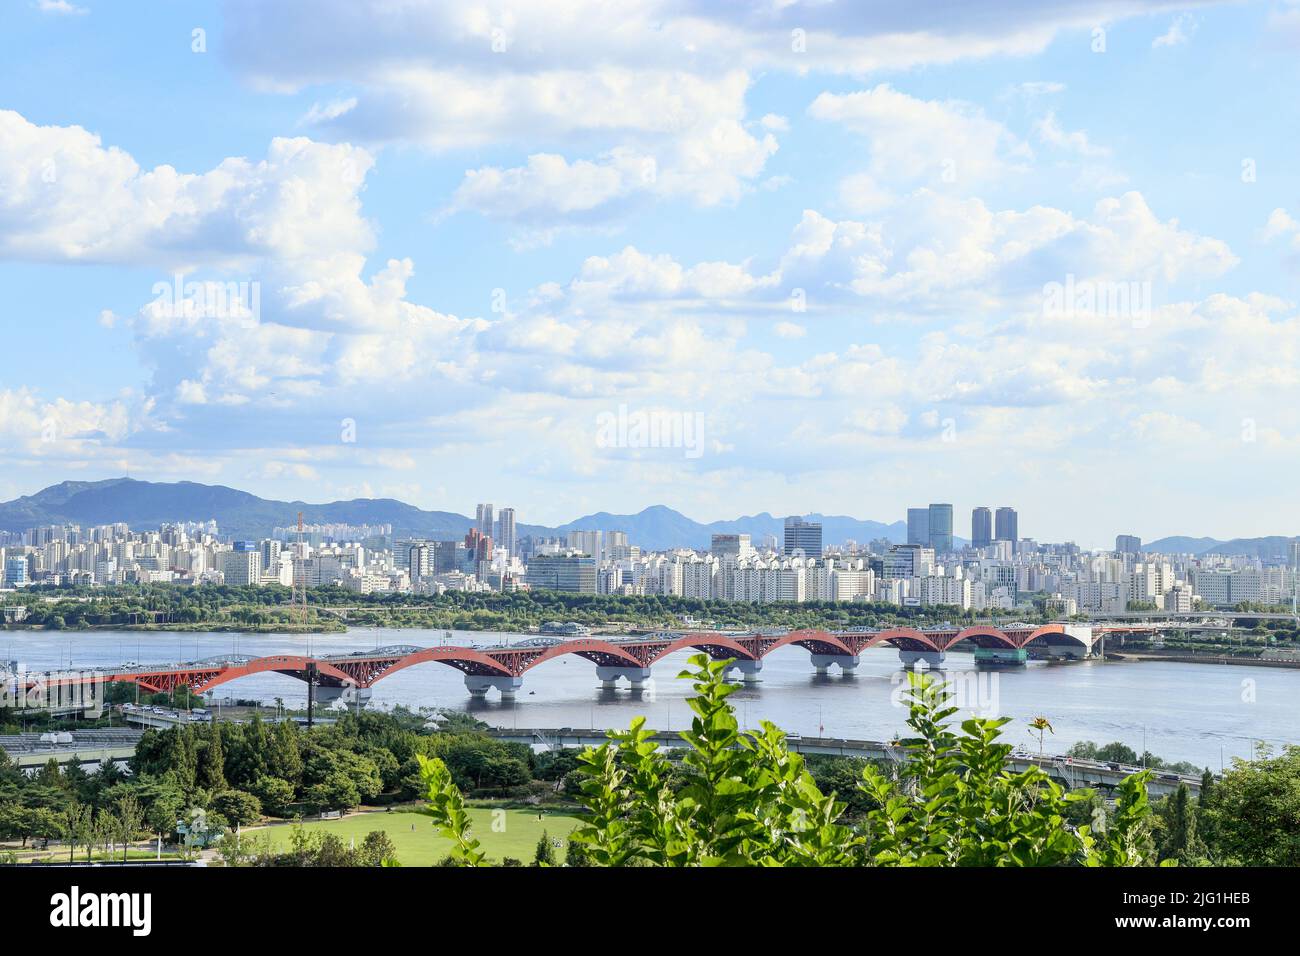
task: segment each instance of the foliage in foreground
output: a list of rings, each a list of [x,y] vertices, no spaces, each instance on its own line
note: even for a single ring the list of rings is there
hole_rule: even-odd
[[[997,742],[1006,719],[967,719],[957,734],[948,725],[957,708],[949,707],[943,685],[924,675],[911,675],[909,725],[916,736],[900,741],[907,757],[889,774],[868,763],[855,787],[870,807],[857,824],[845,823],[846,802],[818,789],[801,756],[788,750],[783,732],[767,721],[758,732],[742,732],[727,699],[737,688],[725,681],[725,663],[697,654],[681,677],[694,681],[692,729],[684,732],[686,785],[674,780],[675,768],[638,717],[625,732],[610,732],[610,742],[582,753],[580,801],[585,807],[584,824],[572,834],[584,866],[1048,866],[1052,865],[1135,866],[1153,863],[1146,772],[1130,776],[1119,786],[1115,811],[1109,819],[1099,807],[1084,825],[1069,824],[1090,796],[1066,792],[1037,766],[1018,774],[1008,769],[1009,745]],[[424,811],[453,843],[452,857],[458,865],[483,866],[487,858],[471,832],[462,796],[441,759],[419,756],[428,798]]]

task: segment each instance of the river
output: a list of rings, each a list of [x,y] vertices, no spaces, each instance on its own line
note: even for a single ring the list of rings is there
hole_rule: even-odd
[[[1058,754],[1080,740],[1121,741],[1140,753],[1145,749],[1169,761],[1186,760],[1215,769],[1251,754],[1258,740],[1277,749],[1285,743],[1300,743],[1300,669],[1161,662],[1030,662],[1026,668],[976,673],[970,654],[950,653],[945,667],[958,686],[965,712],[1012,717],[1004,731],[1007,742],[1035,752],[1040,744],[1027,722],[1042,714],[1053,724],[1042,748]],[[515,702],[502,702],[493,690],[486,701],[471,701],[458,670],[434,662],[406,669],[376,683],[370,707],[406,706],[464,710],[497,727],[625,727],[633,716],[644,714],[651,728],[677,730],[689,725],[689,682],[675,679],[690,655],[682,651],[655,664],[653,681],[644,692],[602,690],[591,663],[572,655],[552,659],[527,672]],[[746,686],[731,697],[744,727],[769,720],[791,733],[877,740],[892,738],[904,730],[898,656],[891,648],[865,650],[855,677],[814,677],[807,651],[787,645],[765,658],[759,684]],[[399,644],[425,646],[442,643],[442,630],[368,629],[337,635],[269,635],[186,632],[8,632],[0,635],[4,658],[36,671],[62,668],[89,669],[133,660],[143,664],[195,660],[226,654],[341,653]],[[302,705],[306,685],[286,676],[264,673],[219,686],[217,695]],[[501,644],[523,635],[453,632],[455,643]]]

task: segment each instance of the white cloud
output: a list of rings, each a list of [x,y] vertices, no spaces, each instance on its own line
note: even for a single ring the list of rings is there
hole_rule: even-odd
[[[938,184],[960,181],[967,184],[996,177],[1032,158],[1032,151],[1000,123],[987,117],[977,105],[955,100],[939,101],[922,100],[897,91],[885,83],[872,89],[848,94],[821,93],[811,104],[808,114],[820,120],[837,122],[869,138],[870,172],[876,180],[899,185]]]
[[[37,0],[37,9],[43,13],[59,15],[84,15],[90,11],[86,8],[77,6],[65,0]]]
[[[1154,38],[1151,45],[1153,49],[1182,45],[1190,39],[1191,34],[1195,32],[1197,25],[1195,19],[1185,14],[1179,14],[1171,23],[1166,32]]]
[[[1270,214],[1261,237],[1266,241],[1273,241],[1279,239],[1288,239],[1293,248],[1300,249],[1300,222],[1290,215],[1284,208],[1278,207]]]
[[[1084,157],[1102,157],[1110,155],[1110,150],[1092,144],[1084,130],[1068,132],[1063,129],[1054,111],[1050,111],[1034,123],[1034,129],[1040,140],[1053,147],[1075,153]]]
[[[324,97],[302,119],[321,138],[368,144],[413,143],[440,152],[507,143],[530,150],[526,162],[479,167],[462,185],[452,206],[518,222],[524,246],[547,241],[556,229],[614,217],[638,198],[685,199],[704,206],[734,201],[761,180],[763,168],[789,123],[773,113],[751,123],[744,100],[753,78],[762,74],[823,72],[854,75],[999,55],[1039,53],[1061,31],[1137,15],[1165,5],[1163,0],[1072,0],[1064,5],[1005,0],[975,12],[928,0],[865,16],[851,4],[750,2],[720,5],[672,0],[563,0],[505,8],[468,7],[453,0],[289,0],[270,6],[258,0],[226,0],[223,57],[256,88],[284,92],[320,89]],[[952,162],[962,182],[990,175],[1021,159],[1012,137],[970,105],[906,103],[910,117],[890,117],[890,97],[877,87],[878,123],[899,122],[910,143],[877,145],[877,173],[905,170],[919,149],[926,151],[925,175],[947,174]],[[535,188],[545,178],[537,166],[539,156],[563,157],[562,184],[555,201]],[[651,187],[621,166],[620,155],[654,158],[659,176]],[[592,198],[577,194],[578,184],[595,180],[602,186]],[[549,213],[553,222],[541,227],[532,221]],[[894,93],[896,111],[909,99]]]
[[[37,126],[12,110],[0,113],[0,256],[16,259],[187,267],[197,264],[239,267],[268,256],[284,260],[326,260],[345,250],[367,248],[373,240],[370,227],[361,216],[358,192],[373,161],[367,151],[355,147],[315,143],[306,139],[274,139],[264,161],[229,158],[205,174],[184,174],[166,165],[145,172],[126,151],[101,145],[99,137],[79,127]]]

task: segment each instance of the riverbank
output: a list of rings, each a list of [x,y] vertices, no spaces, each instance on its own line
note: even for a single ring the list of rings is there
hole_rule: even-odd
[[[221,633],[264,635],[275,634],[347,634],[350,628],[341,621],[327,622],[318,627],[304,627],[300,625],[275,623],[271,624],[250,625],[228,622],[121,624],[102,624],[55,628],[42,625],[8,624],[0,627],[0,631],[11,632],[62,633],[68,634],[106,632]]]
[[[1149,650],[1147,651],[1125,651],[1121,653],[1108,653],[1105,660],[1124,661],[1158,661],[1176,663],[1231,665],[1300,669],[1300,659],[1265,658],[1260,656],[1230,655],[1219,655],[1180,651],[1165,652]]]

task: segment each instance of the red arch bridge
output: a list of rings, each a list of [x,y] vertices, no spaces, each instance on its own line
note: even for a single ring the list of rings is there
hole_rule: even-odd
[[[344,654],[317,656],[222,657],[181,664],[106,669],[50,678],[56,682],[87,680],[135,683],[148,690],[168,692],[185,685],[198,694],[246,676],[271,672],[315,682],[320,699],[366,699],[377,681],[417,664],[435,662],[462,670],[469,694],[482,697],[493,687],[508,699],[521,687],[526,672],[562,655],[576,655],[592,662],[605,688],[625,678],[634,689],[645,686],[655,662],[677,651],[693,648],[716,660],[730,660],[729,674],[739,673],[745,682],[758,682],[765,656],[787,645],[798,645],[809,652],[814,669],[825,674],[832,665],[844,673],[853,672],[864,649],[885,644],[896,648],[904,667],[941,667],[947,651],[960,644],[973,649],[978,663],[1000,667],[1024,664],[1032,648],[1036,654],[1065,659],[1093,656],[1096,645],[1091,626],[1056,623],[1039,626],[1029,625],[866,629],[842,631],[806,630],[743,633],[716,631],[658,633],[641,637],[559,639],[533,638],[502,646],[444,644],[427,647],[402,645]]]

